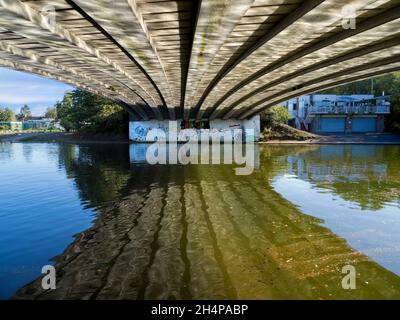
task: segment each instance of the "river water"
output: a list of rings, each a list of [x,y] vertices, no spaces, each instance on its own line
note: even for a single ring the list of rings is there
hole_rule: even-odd
[[[233,165],[148,165],[140,159],[141,145],[96,144],[90,145],[26,143],[0,143],[0,298],[8,299],[19,289],[39,277],[43,265],[57,263],[62,275],[56,290],[43,298],[168,299],[283,299],[400,298],[400,147],[365,145],[299,146],[257,146],[255,171],[249,176],[236,176]],[[351,265],[356,272],[356,289],[344,289],[342,267]]]

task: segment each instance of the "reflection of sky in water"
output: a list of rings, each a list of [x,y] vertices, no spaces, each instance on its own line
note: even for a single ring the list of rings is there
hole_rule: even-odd
[[[73,235],[89,227],[93,218],[93,211],[89,209],[83,209],[83,204],[73,180],[68,178],[59,160],[60,145],[52,144],[0,144],[0,175],[1,179],[0,188],[0,299],[7,298],[18,288],[40,275],[41,269],[45,264],[54,264],[49,259],[61,253],[66,246],[73,240]]]
[[[285,174],[274,179],[273,184],[274,189],[289,201],[298,206],[302,212],[324,220],[324,224],[336,234],[345,239],[353,248],[362,252],[384,267],[400,275],[400,206],[395,203],[385,203],[383,208],[375,211],[366,209],[361,210],[360,205],[354,202],[347,201],[336,195],[332,194],[330,190],[316,187],[308,181],[300,180],[297,176]]]

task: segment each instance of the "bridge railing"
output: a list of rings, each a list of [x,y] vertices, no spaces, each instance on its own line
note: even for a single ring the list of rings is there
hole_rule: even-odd
[[[308,113],[311,114],[367,114],[390,114],[390,106],[384,105],[377,105],[375,106],[313,106],[308,109]]]

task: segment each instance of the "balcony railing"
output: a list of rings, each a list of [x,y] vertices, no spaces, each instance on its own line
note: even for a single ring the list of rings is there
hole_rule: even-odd
[[[309,114],[350,114],[348,113],[357,114],[390,114],[390,107],[386,105],[378,105],[376,106],[313,106],[308,109]]]

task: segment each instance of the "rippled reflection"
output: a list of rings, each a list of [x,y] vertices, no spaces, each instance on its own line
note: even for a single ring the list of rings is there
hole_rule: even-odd
[[[55,259],[59,275],[58,290],[42,293],[37,281],[21,290],[16,297],[20,298],[155,299],[208,299],[231,298],[247,299],[280,298],[400,298],[400,281],[394,264],[400,243],[391,226],[399,221],[398,193],[399,147],[352,146],[272,147],[260,147],[260,166],[251,176],[235,176],[233,165],[161,165],[151,166],[131,160],[128,146],[87,146],[59,145],[58,164],[72,180],[84,208],[96,208],[97,218],[91,228],[79,233],[67,249]],[[378,239],[374,242],[375,248],[382,247],[393,261],[375,259],[365,247],[354,245],[359,241],[369,244],[366,237],[350,237],[356,230],[349,227],[361,221],[340,213],[353,205],[351,213],[358,215],[375,212],[374,221],[384,226],[386,217],[378,214],[380,210],[385,210],[392,220],[383,231],[394,237],[390,247]],[[355,265],[357,272],[357,290],[343,291],[341,268],[346,264]],[[328,195],[330,200],[321,207],[320,195]],[[368,232],[362,223],[357,229],[358,233]],[[335,207],[335,201],[342,201],[343,207]],[[36,144],[30,160],[35,161]],[[14,152],[13,157],[20,157]]]
[[[349,146],[341,145],[343,146],[324,146],[303,152],[299,154],[287,155],[286,160],[288,165],[286,173],[295,175],[300,179],[308,181],[318,187],[325,188],[347,200],[356,202],[363,209],[377,210],[382,208],[388,203],[393,203],[400,204],[400,151],[398,147],[389,146],[359,145]]]
[[[325,146],[318,148],[310,148],[296,154],[290,154],[282,158],[282,162],[287,163],[287,168],[285,172],[276,176],[273,181],[274,189],[291,202],[299,206],[302,212],[321,218],[324,222],[334,233],[346,239],[349,244],[383,266],[399,275],[400,271],[400,212],[400,147],[388,147],[364,145],[358,146]]]

